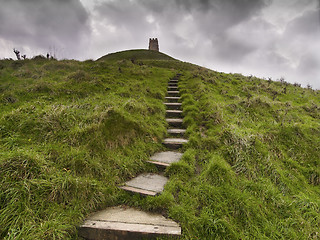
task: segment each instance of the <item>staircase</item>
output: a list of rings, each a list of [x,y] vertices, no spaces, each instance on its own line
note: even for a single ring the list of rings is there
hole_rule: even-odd
[[[119,207],[112,207],[91,215],[85,221],[79,228],[79,235],[84,238],[90,240],[96,240],[109,239],[113,240],[128,239],[148,239],[166,236],[177,237],[181,235],[181,228],[177,223],[160,215],[141,211],[136,209],[121,206]],[[165,99],[166,113],[166,120],[168,124],[167,137],[162,141],[167,151],[157,153],[150,157],[148,162],[159,167],[159,173],[144,173],[124,183],[120,188],[133,193],[149,196],[154,196],[161,194],[168,179],[164,176],[164,172],[160,170],[171,165],[172,163],[177,162],[181,159],[182,155],[179,151],[188,140],[184,138],[185,130],[183,127],[183,113],[181,109],[180,96],[178,85],[180,75],[178,75],[168,83],[167,95]]]

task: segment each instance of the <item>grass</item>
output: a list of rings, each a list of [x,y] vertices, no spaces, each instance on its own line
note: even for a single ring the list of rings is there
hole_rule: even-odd
[[[182,239],[319,239],[320,205],[319,195],[320,171],[320,122],[319,91],[301,88],[284,82],[274,82],[238,74],[219,73],[190,64],[177,61],[155,52],[136,50],[108,55],[96,61],[89,60],[82,62],[67,60],[61,61],[41,59],[18,61],[0,60],[0,170],[0,239],[78,239],[76,228],[89,213],[106,207],[124,204],[142,209],[161,213],[181,223],[183,234]],[[118,185],[144,171],[156,172],[157,168],[145,163],[152,153],[163,150],[161,143],[166,131],[164,99],[168,81],[178,72],[183,74],[179,83],[189,142],[184,148],[183,159],[167,168],[165,174],[170,179],[161,195],[154,197],[145,197],[130,194],[118,189]]]
[[[0,123],[0,180],[0,238],[9,239],[61,239],[76,238],[76,227],[89,212],[123,202],[123,192],[118,189],[117,185],[147,169],[154,171],[145,161],[154,152],[162,149],[161,140],[166,132],[163,101],[165,95],[167,82],[174,74],[174,70],[155,67],[151,65],[138,65],[126,60],[117,61],[112,63],[88,61],[83,62],[71,61],[39,60],[12,61],[6,60],[0,61],[1,70],[0,110],[1,114]]]
[[[194,170],[186,182],[180,175],[170,183],[178,187],[170,189],[172,194],[179,192],[176,202],[169,211],[172,217],[179,219],[183,228],[189,230],[184,236],[188,239],[319,239],[320,208],[319,193],[320,140],[319,91],[297,87],[287,83],[272,82],[236,74],[226,74],[199,68],[185,73],[180,85],[183,101],[183,105],[190,142],[184,157],[188,156],[187,167]]]

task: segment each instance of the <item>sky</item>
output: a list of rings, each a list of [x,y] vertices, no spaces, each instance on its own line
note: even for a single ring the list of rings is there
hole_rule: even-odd
[[[160,51],[180,60],[193,63],[217,71],[229,73],[238,73],[276,80],[282,78],[291,83],[299,83],[303,86],[311,85],[313,89],[320,89],[320,0],[136,0],[0,0],[0,58],[15,58],[13,47],[29,57],[41,54],[45,56],[48,52],[59,59],[75,59],[79,60],[96,59],[109,53],[132,49],[148,49],[149,38],[158,38]]]

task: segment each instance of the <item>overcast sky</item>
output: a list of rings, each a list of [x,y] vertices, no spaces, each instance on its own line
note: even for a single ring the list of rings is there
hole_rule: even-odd
[[[261,77],[276,79],[283,77],[290,83],[298,82],[305,86],[309,84],[314,88],[320,89],[320,12],[319,8],[320,0],[0,0],[0,58],[15,58],[12,48],[16,48],[29,57],[49,52],[59,58],[72,58],[80,60],[91,59],[96,59],[108,53],[130,49],[147,49],[150,36],[159,38],[160,51],[180,60],[197,64],[217,71],[239,73]]]

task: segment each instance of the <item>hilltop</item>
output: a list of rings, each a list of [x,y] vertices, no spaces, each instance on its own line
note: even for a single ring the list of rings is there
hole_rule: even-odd
[[[136,49],[138,50],[130,50],[119,52],[108,54],[98,59],[97,61],[110,61],[129,60],[133,60],[131,61],[140,60],[175,60],[175,59],[163,53],[156,51],[145,50],[141,49]]]
[[[95,61],[54,60],[40,59],[17,61],[0,59],[0,239],[77,239],[77,227],[90,212],[110,206],[125,205],[163,214],[180,223],[183,233],[182,239],[319,239],[320,169],[320,92],[283,82],[268,81],[254,77],[217,72],[188,63],[184,63],[159,52],[143,50],[131,50],[107,55]],[[119,189],[118,185],[142,172],[155,172],[156,168],[146,162],[152,154],[163,149],[161,142],[166,133],[165,108],[163,104],[168,80],[181,72],[179,87],[189,143],[184,146],[182,160],[166,169],[165,175],[171,178],[161,195],[154,197],[131,195]]]

